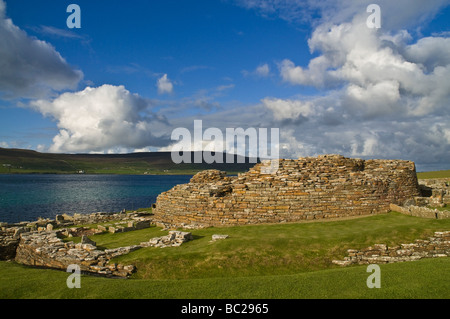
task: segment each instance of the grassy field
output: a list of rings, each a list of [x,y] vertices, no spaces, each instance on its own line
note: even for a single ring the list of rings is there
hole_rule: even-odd
[[[169,249],[147,248],[136,251],[117,259],[117,262],[136,265],[139,270],[134,278],[143,279],[185,279],[213,277],[284,275],[334,268],[332,259],[343,259],[348,249],[359,249],[378,243],[393,245],[412,242],[416,239],[430,236],[436,231],[450,229],[450,220],[426,220],[396,213],[338,221],[244,226],[221,228],[209,228],[192,231],[195,240],[176,248]],[[127,234],[106,234],[91,237],[99,245],[106,248],[114,248],[146,241],[150,238],[167,234],[156,227]],[[212,234],[226,234],[230,237],[224,241],[211,242]]]
[[[450,178],[450,170],[443,170],[441,171],[422,172],[417,173],[418,178],[421,179],[425,179],[444,178]]]
[[[450,220],[421,219],[396,213],[354,219],[336,221],[307,223],[246,226],[193,230],[194,240],[175,248],[144,248],[117,259],[116,262],[136,264],[138,271],[130,280],[118,280],[86,276],[82,276],[82,288],[73,290],[67,289],[66,282],[68,274],[61,271],[33,269],[9,262],[0,262],[0,298],[181,298],[237,298],[252,299],[279,298],[284,299],[295,298],[450,298],[450,281],[448,277],[450,258],[442,258],[395,264],[381,265],[382,289],[368,289],[366,285],[367,274],[365,265],[342,268],[331,263],[332,259],[342,259],[350,248],[358,249],[378,243],[393,245],[412,242],[416,239],[429,237],[435,231],[450,230]],[[152,228],[126,233],[91,236],[100,248],[110,248],[136,244],[167,233],[153,226]],[[211,242],[211,234],[226,234],[231,237],[223,241]]]
[[[437,259],[426,259],[414,262],[381,265],[381,289],[367,289],[366,281],[369,274],[366,266],[331,269],[299,274],[241,277],[173,280],[116,280],[82,275],[80,289],[68,289],[66,285],[68,274],[61,271],[32,269],[12,263],[0,262],[0,298],[41,299],[178,299],[300,299],[308,298],[321,299],[369,298],[384,299],[392,298],[399,299],[450,299],[450,285],[447,272],[450,267],[450,258],[441,258]]]

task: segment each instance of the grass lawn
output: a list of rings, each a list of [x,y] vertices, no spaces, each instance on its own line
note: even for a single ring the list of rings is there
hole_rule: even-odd
[[[0,262],[0,299],[16,298],[28,299],[187,299],[296,299],[313,298],[317,299],[374,298],[386,299],[390,298],[445,299],[450,298],[450,281],[448,277],[448,269],[450,269],[450,258],[440,258],[436,259],[425,259],[420,261],[381,265],[381,289],[369,289],[365,283],[369,275],[366,266],[357,266],[286,275],[194,279],[174,280],[150,280],[136,279],[132,280],[110,279],[88,276],[81,276],[81,289],[68,289],[66,285],[68,274],[62,271],[33,269],[8,262]]]
[[[423,219],[395,213],[338,221],[307,223],[246,226],[223,228],[210,228],[192,231],[195,240],[174,248],[144,248],[117,259],[117,263],[136,264],[138,272],[129,280],[109,279],[83,275],[81,289],[68,289],[66,285],[67,272],[28,268],[12,262],[0,262],[0,298],[157,298],[194,298],[284,299],[311,298],[450,298],[450,280],[448,276],[450,258],[427,259],[415,262],[381,265],[382,289],[368,289],[365,281],[370,274],[366,272],[366,266],[355,266],[342,268],[331,263],[332,259],[342,259],[350,248],[358,249],[378,243],[393,245],[412,242],[416,239],[429,237],[436,231],[450,230],[450,220]],[[99,247],[110,248],[136,244],[167,233],[153,226],[152,228],[126,233],[91,236]],[[221,241],[210,242],[212,234],[228,234],[229,238]]]

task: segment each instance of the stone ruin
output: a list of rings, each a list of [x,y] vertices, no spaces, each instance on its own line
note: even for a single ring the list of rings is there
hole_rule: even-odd
[[[82,215],[77,213],[73,216],[65,215],[57,215],[55,220],[47,219],[40,219],[34,222],[24,222],[12,224],[0,223],[0,260],[13,260],[24,265],[54,269],[65,270],[71,265],[77,265],[83,273],[94,274],[109,277],[116,277],[127,278],[136,271],[135,265],[124,265],[110,262],[114,258],[145,247],[176,247],[193,239],[191,233],[179,231],[170,231],[168,235],[150,239],[137,245],[108,249],[99,249],[94,241],[90,240],[87,236],[108,232],[112,233],[133,231],[148,228],[152,225],[151,214],[146,212],[140,213],[135,212],[130,214],[120,213],[97,213]],[[103,223],[96,228],[84,227],[70,227],[82,224],[96,224]],[[71,237],[81,237],[81,243],[69,241]]]
[[[159,195],[152,213],[104,213],[65,215],[57,215],[55,220],[41,219],[34,222],[24,222],[12,224],[0,223],[0,260],[13,260],[26,265],[66,270],[69,265],[78,264],[82,271],[111,277],[128,277],[137,269],[132,265],[111,263],[111,259],[145,247],[174,247],[193,239],[190,232],[170,231],[168,235],[151,239],[138,245],[101,250],[87,236],[106,232],[115,233],[143,229],[159,223],[165,230],[178,228],[191,229],[213,226],[224,226],[267,223],[294,222],[348,217],[384,213],[394,210],[409,215],[430,218],[450,218],[450,212],[431,209],[423,206],[444,206],[450,203],[450,179],[425,180],[418,183],[414,162],[395,160],[370,160],[352,159],[337,155],[326,155],[315,158],[301,158],[297,160],[279,160],[279,170],[274,174],[265,174],[261,168],[265,163],[258,164],[247,172],[236,176],[226,176],[225,172],[210,169],[196,174],[188,184],[178,185],[166,192]],[[427,241],[420,241],[399,247],[388,247],[379,244],[360,251],[349,251],[349,257],[335,263],[342,265],[369,262],[391,262],[411,260],[427,257],[449,256],[449,232],[438,233]],[[212,241],[226,239],[229,235],[212,235]],[[82,237],[81,244],[66,240],[71,237]],[[103,223],[95,228],[73,226]]]
[[[421,196],[414,197],[414,199],[407,202],[402,206],[391,204],[390,206],[391,210],[412,216],[424,218],[439,219],[446,219],[450,218],[450,210],[446,209],[438,209],[450,205],[450,178],[438,178],[436,179],[425,179],[419,180],[419,187],[421,194]]]
[[[425,258],[450,257],[450,231],[443,232],[435,232],[433,236],[425,240],[417,240],[413,243],[407,244],[403,244],[390,247],[384,244],[378,244],[359,250],[351,249],[347,250],[348,256],[343,258],[345,260],[333,260],[332,263],[342,266],[347,266],[357,264],[381,264],[402,262],[419,260]]]
[[[446,205],[450,205],[450,178],[437,178],[433,179],[424,179],[419,181],[419,187],[423,196],[415,199],[415,205],[422,206],[445,207]]]
[[[410,161],[396,160],[367,160],[346,158],[339,155],[324,155],[293,160],[283,159],[279,161],[279,168],[275,174],[263,174],[261,168],[267,163],[260,163],[245,173],[228,177],[225,172],[209,170],[196,174],[188,184],[178,185],[170,190],[159,195],[153,209],[153,220],[169,227],[195,228],[199,227],[291,222],[338,218],[390,212],[390,204],[404,205],[421,196],[414,163]]]

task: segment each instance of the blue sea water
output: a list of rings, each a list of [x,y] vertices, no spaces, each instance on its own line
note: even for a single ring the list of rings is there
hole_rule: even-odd
[[[159,194],[170,189],[178,184],[188,183],[192,176],[182,175],[145,175],[141,176],[127,175],[83,175],[0,175],[0,222],[13,223],[23,221],[34,221],[40,217],[54,219],[57,214],[72,214],[76,213],[87,214],[95,212],[118,212],[123,209],[130,210],[151,207]]]

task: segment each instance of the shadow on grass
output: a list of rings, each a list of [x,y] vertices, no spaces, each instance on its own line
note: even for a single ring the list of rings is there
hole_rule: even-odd
[[[198,240],[206,237],[207,236],[194,235],[193,233],[192,236],[193,240]]]

